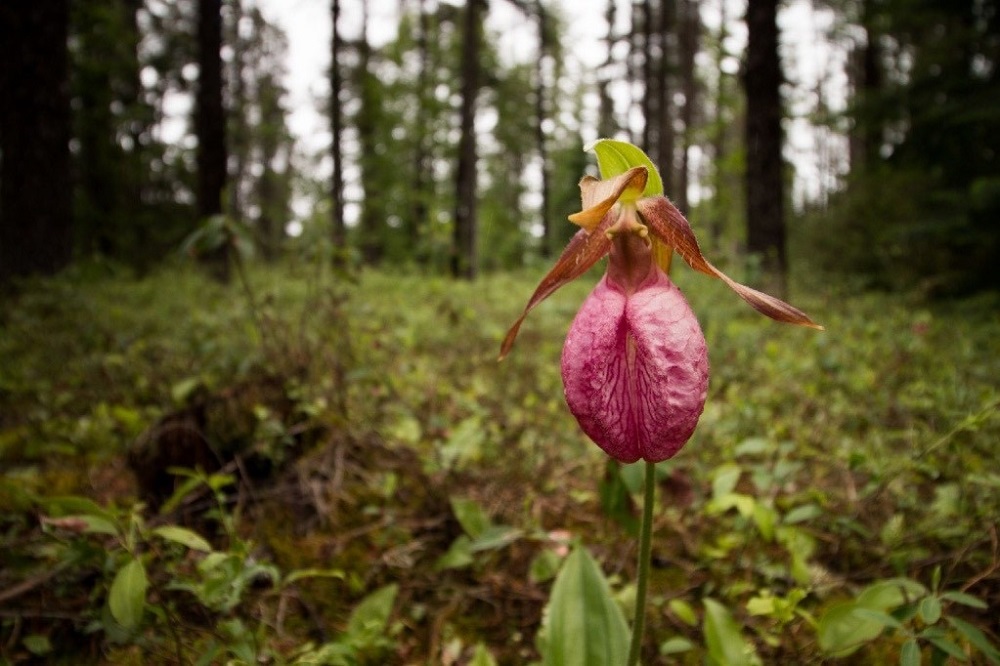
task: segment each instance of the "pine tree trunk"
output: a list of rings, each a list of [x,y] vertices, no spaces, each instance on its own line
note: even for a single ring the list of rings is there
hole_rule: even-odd
[[[454,220],[453,252],[451,270],[453,276],[473,280],[478,272],[476,213],[477,149],[475,131],[475,106],[479,88],[480,66],[480,0],[469,0],[466,5],[463,28],[461,80],[460,135],[458,162],[456,173],[456,205]]]
[[[226,122],[223,102],[222,61],[221,57],[222,33],[221,0],[198,0],[198,25],[197,29],[199,76],[196,97],[195,126],[198,142],[196,157],[198,171],[197,192],[197,212],[203,222],[210,217],[222,214],[222,197],[227,181]],[[230,244],[227,240],[215,251],[208,254],[204,259],[211,274],[221,281],[229,280]]]
[[[69,17],[67,0],[46,0],[42,2],[0,2],[0,282],[15,276],[54,273],[70,262],[72,250],[71,236],[70,123],[67,40]]]
[[[413,202],[412,212],[406,230],[408,241],[413,249],[413,257],[419,265],[425,263],[426,258],[420,236],[422,230],[428,223],[430,204],[433,193],[433,164],[428,130],[431,120],[429,96],[433,94],[431,82],[432,66],[429,41],[430,21],[424,0],[418,0],[418,31],[416,41],[419,65],[417,92],[418,111],[415,164],[413,187]]]
[[[657,141],[656,159],[664,185],[666,194],[671,197],[675,196],[676,181],[674,164],[675,142],[676,138],[673,124],[674,116],[674,106],[671,98],[672,62],[671,35],[675,28],[675,0],[663,0],[657,33],[660,45],[660,57],[658,71],[659,84],[657,89],[659,122]]]
[[[781,298],[785,294],[786,270],[783,173],[780,87],[782,80],[778,49],[778,32],[776,20],[778,0],[755,0],[749,3],[746,16],[748,31],[747,62],[744,81],[746,96],[746,135],[747,241],[749,253],[760,257],[766,287]]]
[[[360,110],[354,119],[360,146],[360,167],[365,196],[362,201],[358,229],[359,244],[362,261],[367,265],[377,265],[382,259],[384,251],[384,222],[383,209],[378,190],[379,166],[376,162],[377,148],[377,119],[380,112],[380,102],[376,96],[376,85],[375,75],[371,70],[372,49],[368,40],[369,14],[369,1],[365,0],[363,7],[362,29],[357,48],[358,54],[357,84],[359,88]]]
[[[332,0],[331,12],[332,16],[330,122],[332,135],[331,152],[333,167],[331,187],[331,218],[332,238],[335,254],[335,264],[342,264],[345,258],[346,246],[346,229],[344,221],[342,140],[343,120],[340,97],[342,88],[341,63],[341,40],[339,30],[340,0]]]
[[[536,1],[539,37],[539,51],[536,67],[535,78],[536,145],[541,165],[541,207],[542,233],[541,256],[548,259],[552,254],[553,238],[550,215],[550,195],[549,170],[547,144],[544,127],[548,114],[546,98],[545,64],[548,58],[550,49],[549,40],[549,27],[545,8],[541,2]]]
[[[685,101],[681,117],[684,128],[684,132],[681,150],[681,163],[678,170],[678,181],[675,195],[678,206],[686,215],[689,211],[688,189],[690,176],[689,169],[690,148],[693,138],[694,113],[696,106],[697,85],[695,69],[695,58],[698,48],[699,34],[701,22],[698,12],[698,3],[693,0],[682,0],[681,5],[682,11],[679,35],[680,67],[682,86]]]

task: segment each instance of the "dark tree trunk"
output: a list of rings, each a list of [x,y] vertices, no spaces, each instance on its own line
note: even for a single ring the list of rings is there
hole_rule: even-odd
[[[419,66],[417,91],[418,113],[414,180],[413,185],[413,205],[406,232],[410,247],[414,249],[414,258],[418,264],[423,264],[426,258],[420,238],[421,231],[428,223],[429,205],[433,195],[432,159],[428,128],[431,122],[430,101],[429,96],[433,94],[431,82],[432,66],[429,43],[430,19],[425,6],[425,0],[418,0],[417,8],[418,14],[417,38],[416,38]]]
[[[331,187],[332,240],[335,252],[335,263],[342,264],[345,258],[346,248],[346,228],[344,222],[343,181],[343,166],[342,145],[343,119],[340,96],[342,87],[341,62],[341,40],[339,32],[340,0],[332,0],[331,79],[330,117],[332,137],[331,152],[333,167]]]
[[[698,48],[698,42],[701,22],[698,12],[698,3],[694,0],[682,0],[682,16],[679,22],[681,28],[679,32],[679,62],[685,101],[681,118],[684,127],[683,144],[681,148],[681,163],[678,170],[677,190],[675,194],[678,206],[684,214],[689,214],[688,188],[690,175],[689,156],[693,134],[694,114],[696,107],[697,84],[695,72],[695,58]]]
[[[876,108],[876,101],[882,87],[882,74],[880,60],[879,36],[877,31],[872,0],[863,0],[862,5],[861,27],[865,30],[865,44],[854,51],[851,64],[850,75],[853,80],[855,99],[855,126],[849,140],[850,162],[852,170],[863,172],[873,167],[880,158],[879,154],[882,137],[882,128]]]
[[[644,91],[640,106],[643,118],[643,128],[641,138],[641,148],[650,156],[655,164],[658,160],[658,143],[656,138],[658,121],[658,95],[657,91],[663,84],[662,80],[658,80],[658,69],[655,62],[653,43],[654,32],[653,15],[651,0],[643,0],[641,4],[642,64],[642,75]]]
[[[616,18],[617,8],[614,0],[608,0],[605,16],[608,29],[606,39],[607,59],[599,76],[598,90],[599,98],[598,137],[612,138],[619,128],[615,116],[614,104],[610,94],[610,78],[608,73],[613,63],[613,54],[614,46],[617,40],[614,27]]]
[[[776,20],[778,0],[754,0],[748,3],[746,19],[748,30],[747,59],[744,82],[746,94],[746,134],[747,242],[749,252],[760,257],[768,288],[783,297],[785,290],[786,268],[782,144],[780,87],[782,80],[778,49],[778,32]]]
[[[460,136],[458,162],[456,173],[456,207],[454,217],[453,251],[451,270],[453,276],[472,280],[476,277],[478,269],[476,215],[477,148],[474,121],[476,100],[479,88],[480,68],[480,3],[485,4],[485,0],[468,0],[464,17],[461,78]]]
[[[658,121],[656,160],[664,184],[665,192],[668,196],[675,196],[674,188],[676,184],[674,163],[675,143],[675,133],[673,123],[674,109],[670,93],[671,89],[673,53],[671,46],[671,36],[675,28],[674,11],[674,0],[663,0],[657,33],[660,49],[660,59],[658,65],[658,86],[656,90],[657,97]]]
[[[198,172],[197,181],[197,212],[202,221],[222,213],[222,197],[227,181],[226,122],[223,104],[222,61],[221,57],[222,31],[221,0],[199,0],[197,32],[199,75],[196,97],[195,128],[198,141],[196,159]],[[217,250],[210,253],[203,259],[214,277],[223,281],[229,279],[230,245],[227,239]]]
[[[545,132],[545,122],[548,117],[546,98],[545,64],[548,59],[550,49],[549,38],[549,24],[543,4],[538,0],[536,7],[539,35],[539,52],[536,65],[535,100],[536,121],[535,125],[537,149],[541,164],[541,205],[542,233],[541,256],[546,259],[552,255],[553,235],[550,216],[550,192],[548,154]]]
[[[380,101],[376,96],[377,81],[371,70],[372,49],[368,40],[369,14],[369,1],[365,0],[363,6],[362,31],[357,45],[358,57],[357,82],[361,104],[359,113],[354,117],[360,146],[360,157],[361,177],[365,192],[362,202],[358,230],[360,251],[363,264],[376,265],[381,261],[384,251],[384,216],[382,203],[378,191],[378,180],[381,175],[377,157],[377,145],[378,117],[380,113]]]
[[[70,118],[67,44],[69,16],[67,0],[47,0],[43,2],[0,2],[0,280],[32,274],[52,274],[66,265],[71,257]]]

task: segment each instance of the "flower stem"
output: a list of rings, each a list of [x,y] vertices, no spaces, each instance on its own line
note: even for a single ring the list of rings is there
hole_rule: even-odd
[[[645,619],[646,599],[651,556],[651,542],[652,522],[655,487],[655,463],[645,462],[645,476],[643,510],[640,532],[637,587],[633,628],[631,643],[627,665],[636,666],[639,662]]]

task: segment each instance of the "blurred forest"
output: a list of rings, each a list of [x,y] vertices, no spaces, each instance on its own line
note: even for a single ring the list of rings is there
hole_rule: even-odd
[[[303,138],[290,130],[289,40],[267,4],[252,0],[45,0],[0,6],[0,663],[546,663],[542,609],[569,540],[591,546],[626,608],[634,556],[635,472],[603,461],[565,412],[558,377],[559,343],[586,285],[569,287],[526,326],[520,350],[497,367],[496,347],[546,267],[576,230],[565,217],[579,209],[578,180],[595,169],[583,145],[600,136],[632,141],[658,163],[666,192],[690,220],[708,257],[749,282],[799,303],[829,329],[815,339],[753,322],[715,286],[678,274],[707,332],[714,372],[708,410],[689,450],[661,468],[657,589],[643,663],[999,663],[1000,479],[993,465],[1000,428],[1000,4],[994,0],[606,0],[589,20],[603,37],[589,45],[570,38],[575,5],[555,0],[328,0],[330,63],[320,108],[330,136]],[[820,38],[814,49],[789,49],[804,6]],[[491,19],[502,9],[518,16],[516,57]],[[599,67],[581,67],[581,49],[603,54]]]

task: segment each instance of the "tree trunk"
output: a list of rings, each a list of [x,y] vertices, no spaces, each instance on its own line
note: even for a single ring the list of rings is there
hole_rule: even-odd
[[[880,158],[879,152],[881,147],[882,129],[875,106],[876,99],[882,86],[882,76],[880,62],[879,36],[877,31],[872,0],[863,0],[861,11],[861,26],[865,31],[865,45],[856,48],[852,55],[849,72],[854,88],[855,101],[854,128],[849,137],[849,159],[852,170],[862,172],[871,169]]]
[[[698,48],[698,43],[701,21],[698,11],[698,3],[694,0],[682,0],[681,6],[682,12],[679,35],[680,69],[685,100],[681,118],[684,128],[681,152],[681,163],[678,170],[678,180],[675,194],[678,206],[683,213],[689,214],[688,188],[690,176],[689,155],[693,134],[694,114],[696,106],[697,83],[695,69],[695,58]]]
[[[0,2],[0,177],[0,281],[16,276],[55,273],[71,260],[70,117],[67,44],[69,15],[67,0],[47,0],[43,2]]]
[[[362,261],[367,265],[377,265],[382,259],[384,252],[384,210],[378,189],[378,180],[381,175],[377,157],[377,145],[378,117],[381,111],[376,89],[377,82],[371,68],[372,49],[368,40],[369,14],[369,0],[364,0],[363,5],[362,29],[358,44],[357,84],[359,88],[360,110],[354,119],[360,146],[360,164],[361,178],[364,189],[364,197],[362,201],[358,229],[359,244]]]
[[[664,184],[665,192],[668,196],[675,196],[674,188],[676,184],[674,164],[675,136],[673,121],[674,109],[671,97],[672,58],[671,37],[675,27],[674,14],[674,0],[663,0],[657,33],[660,45],[660,57],[658,69],[659,84],[657,90],[658,126],[656,160]]]
[[[780,85],[782,80],[778,49],[778,32],[776,20],[778,0],[754,0],[748,4],[746,19],[748,31],[747,59],[744,82],[746,94],[746,136],[747,242],[749,252],[760,257],[767,288],[782,297],[786,289],[786,267],[782,146]]]
[[[641,4],[642,64],[643,94],[640,105],[643,118],[643,128],[641,138],[641,147],[651,158],[655,164],[659,161],[657,134],[657,127],[659,118],[657,105],[658,97],[657,90],[664,84],[661,78],[658,82],[658,70],[655,66],[653,43],[654,30],[652,5],[650,0],[642,0]]]
[[[417,89],[418,117],[416,125],[417,136],[415,142],[416,147],[414,180],[413,185],[413,204],[406,230],[407,238],[413,251],[413,256],[418,265],[426,262],[425,252],[420,237],[422,228],[428,226],[430,205],[433,195],[433,162],[428,129],[432,121],[429,96],[433,94],[431,79],[433,68],[429,41],[430,19],[425,6],[425,0],[418,0],[417,9],[418,15],[417,36],[416,41],[419,64]]]
[[[546,100],[545,64],[549,56],[550,46],[549,41],[549,24],[546,14],[546,10],[540,0],[536,2],[539,37],[539,52],[536,64],[535,101],[536,124],[535,124],[537,149],[541,165],[541,205],[542,233],[541,256],[548,259],[552,254],[553,238],[550,215],[550,194],[548,152],[544,126],[548,115]]]
[[[460,134],[458,162],[456,173],[456,207],[454,217],[453,251],[451,270],[453,276],[472,280],[478,272],[476,206],[477,164],[477,150],[475,130],[475,106],[479,88],[480,68],[480,3],[485,4],[485,0],[469,0],[466,6],[463,29],[461,81]]]
[[[340,99],[342,86],[341,65],[341,40],[339,32],[340,0],[332,0],[331,79],[330,118],[332,136],[331,153],[333,168],[331,187],[331,218],[332,240],[335,254],[334,263],[341,266],[346,258],[346,229],[344,221],[342,137],[343,127],[343,118]]]
[[[199,75],[196,97],[195,128],[198,141],[196,159],[198,172],[197,189],[197,213],[203,222],[211,217],[222,214],[222,197],[227,182],[226,120],[223,105],[222,61],[221,57],[222,33],[221,0],[199,0],[197,32]],[[229,278],[230,244],[228,237],[217,250],[209,253],[203,260],[213,277],[226,282]]]

